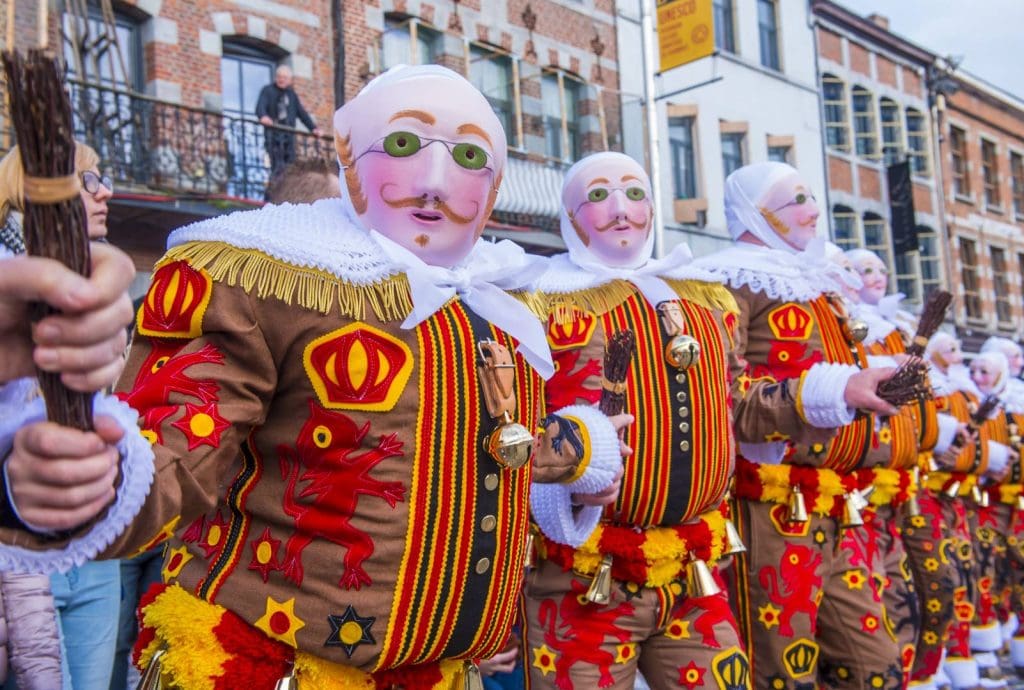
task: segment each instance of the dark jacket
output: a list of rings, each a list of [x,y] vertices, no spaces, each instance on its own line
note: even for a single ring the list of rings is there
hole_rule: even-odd
[[[301,119],[304,125],[310,130],[315,128],[315,122],[303,107],[294,89],[290,87],[283,89],[279,88],[275,83],[270,83],[261,90],[255,109],[256,118],[269,117],[275,124],[294,128],[297,119]],[[279,117],[278,100],[287,95],[287,103],[284,109],[284,119]]]

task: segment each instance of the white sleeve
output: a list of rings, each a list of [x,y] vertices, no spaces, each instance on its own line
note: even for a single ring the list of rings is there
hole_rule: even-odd
[[[845,400],[845,389],[850,378],[860,370],[856,366],[832,363],[819,363],[814,365],[803,374],[799,391],[798,408],[802,416],[810,425],[820,428],[838,428],[851,423],[857,412],[847,406]]]
[[[956,437],[956,433],[960,426],[960,421],[951,415],[944,413],[937,414],[938,422],[938,437],[936,445],[933,451],[936,455],[943,453],[951,447]]]

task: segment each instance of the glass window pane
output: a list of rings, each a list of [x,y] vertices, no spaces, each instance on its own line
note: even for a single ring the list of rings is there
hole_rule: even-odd
[[[241,68],[238,60],[230,56],[224,56],[221,61],[221,73],[222,107],[225,112],[241,112],[242,107],[241,78]]]
[[[743,142],[744,134],[740,133],[729,133],[722,135],[721,139],[723,164],[724,172],[726,177],[733,172],[744,165],[743,156]]]
[[[715,44],[718,49],[728,52],[734,53],[735,49],[733,19],[733,0],[714,0],[714,18]]]
[[[268,62],[258,62],[246,60],[241,63],[241,83],[242,107],[244,114],[254,115],[256,105],[260,91],[273,80],[273,65]]]
[[[669,139],[673,169],[674,197],[680,199],[696,198],[696,175],[693,144],[693,117],[673,118],[669,120]]]
[[[773,0],[758,0],[758,14],[761,64],[772,69],[780,69],[777,38],[777,29],[775,9],[775,4]]]

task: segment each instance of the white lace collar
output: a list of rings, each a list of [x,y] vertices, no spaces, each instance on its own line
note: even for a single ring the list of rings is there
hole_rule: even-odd
[[[834,276],[836,268],[821,255],[804,252],[796,253],[740,242],[728,248],[700,258],[693,263],[694,267],[710,272],[734,288],[746,287],[757,293],[762,293],[773,299],[804,302],[812,301],[827,292],[840,292]]]

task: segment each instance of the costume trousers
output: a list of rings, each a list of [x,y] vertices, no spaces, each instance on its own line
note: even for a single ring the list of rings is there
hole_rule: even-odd
[[[943,650],[954,622],[954,600],[956,591],[966,591],[966,570],[959,561],[965,545],[969,555],[970,548],[962,502],[938,496],[929,489],[922,488],[917,497],[920,515],[903,517],[902,537],[909,560],[915,587],[917,603],[920,613],[920,627],[910,679],[916,681],[927,680],[938,671]]]
[[[585,690],[596,688],[633,689],[638,669],[653,690],[684,688],[688,690],[739,690],[750,688],[750,665],[741,647],[726,592],[699,598],[686,596],[685,584],[677,581],[656,589],[613,580],[610,601],[603,605],[587,602],[585,596],[591,581],[543,559],[528,576],[524,589],[524,661],[528,671],[527,688]]]
[[[809,690],[813,688],[900,688],[904,681],[899,648],[894,634],[887,628],[880,581],[872,574],[884,571],[883,554],[864,528],[841,529],[836,519],[812,514],[806,523],[789,523],[786,506],[742,500],[737,502],[737,522],[748,551],[736,557],[730,593],[734,598],[741,635],[746,643],[756,688],[768,690]]]
[[[886,615],[884,622],[887,628],[896,638],[900,652],[900,657],[905,679],[908,683],[913,665],[921,623],[921,613],[903,533],[903,508],[894,509],[891,505],[884,505],[865,512],[864,517],[868,539],[874,542],[881,556],[883,569],[875,574],[875,585],[881,587]]]
[[[972,538],[974,553],[974,614],[971,627],[971,648],[975,651],[996,651],[1002,647],[1000,624],[1000,612],[1005,619],[1009,597],[1007,593],[1010,581],[1006,550],[1007,544],[1006,535],[1009,530],[1012,513],[1011,506],[1003,503],[993,502],[987,507],[980,506],[972,501],[967,506],[967,516]]]

